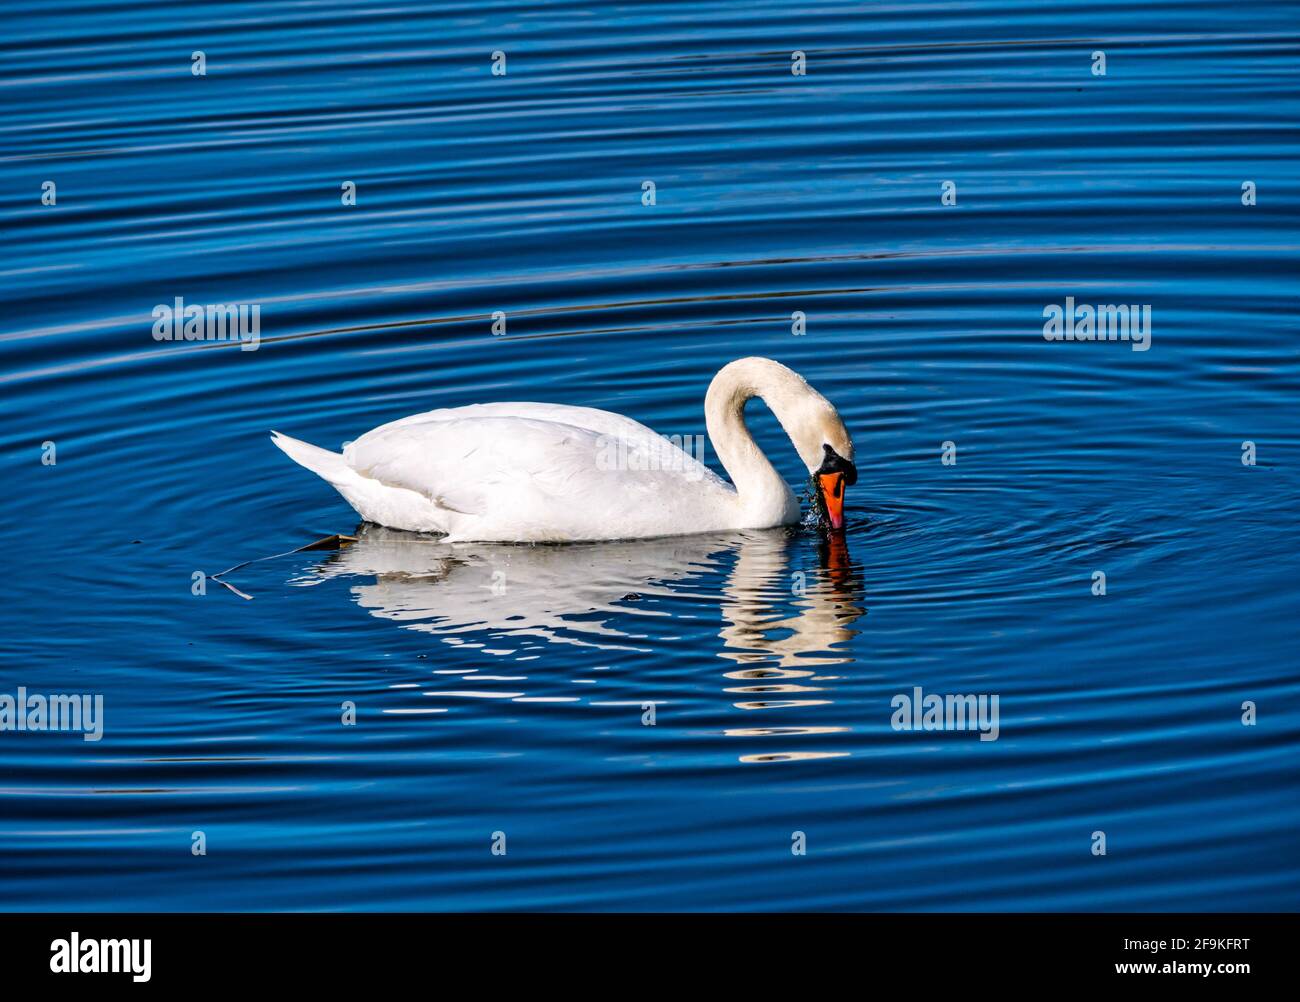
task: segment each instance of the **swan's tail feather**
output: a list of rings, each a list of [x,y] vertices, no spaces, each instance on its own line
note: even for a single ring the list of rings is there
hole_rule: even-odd
[[[355,483],[360,476],[347,464],[341,454],[332,452],[274,431],[271,432],[273,443],[298,464],[315,473],[335,487],[343,487]]]
[[[449,511],[417,491],[385,484],[352,468],[341,455],[273,431],[272,436],[275,445],[298,464],[315,473],[335,488],[363,520],[410,531],[448,533]]]

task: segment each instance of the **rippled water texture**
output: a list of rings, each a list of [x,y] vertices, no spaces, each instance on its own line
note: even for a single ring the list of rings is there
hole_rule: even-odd
[[[1298,901],[1297,467],[1300,11],[1296,5],[955,3],[351,6],[338,3],[50,5],[8,5],[0,59],[0,407],[8,562],[0,586],[0,692],[102,693],[105,736],[0,732],[0,907],[27,909],[1288,909]],[[571,547],[458,546],[359,525],[339,496],[271,446],[269,428],[333,448],[382,422],[433,407],[522,398],[619,410],[668,435],[703,435],[702,395],[720,365],[749,353],[792,365],[837,404],[856,438],[860,474],[842,547],[802,528]],[[260,348],[153,340],[151,310],[175,301],[260,305]],[[1151,306],[1151,345],[1045,341],[1043,310],[1066,300]],[[922,692],[999,696],[1000,737],[891,728],[893,697]],[[792,484],[807,476],[772,415],[754,402],[750,426]],[[198,596],[191,578],[337,533],[358,542],[249,564]]]

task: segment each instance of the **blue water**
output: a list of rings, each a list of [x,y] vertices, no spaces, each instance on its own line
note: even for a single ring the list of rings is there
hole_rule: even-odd
[[[1300,254],[1300,6],[1205,3],[659,3],[640,5],[52,4],[8,3],[0,46],[0,393],[6,565],[0,579],[0,692],[102,693],[105,736],[0,732],[0,907],[7,909],[1295,909],[1300,891],[1300,682],[1296,658],[1300,362],[1295,296]],[[269,428],[332,447],[409,412],[493,400],[546,400],[619,410],[669,435],[703,435],[702,395],[718,367],[747,353],[785,361],[837,404],[856,440],[859,471],[844,553],[805,528],[571,547],[456,546],[359,525],[342,499],[271,446]],[[261,305],[261,346],[154,341],[151,310],[174,301]],[[1152,306],[1151,345],[1045,341],[1043,308],[1075,300]],[[925,693],[998,695],[1000,737],[893,729],[891,699],[919,685]],[[195,596],[191,578],[337,533],[360,537],[343,551],[305,551],[248,566]],[[774,418],[755,401],[750,427],[792,484],[806,476]],[[791,75],[791,51],[807,53],[807,76]]]

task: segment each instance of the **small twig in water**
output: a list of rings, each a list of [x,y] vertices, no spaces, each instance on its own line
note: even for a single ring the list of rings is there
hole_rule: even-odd
[[[244,561],[215,574],[209,575],[209,579],[217,582],[245,600],[253,600],[254,596],[249,595],[227,581],[223,580],[223,576],[255,563],[282,557],[305,551],[322,550],[337,550],[356,542],[356,537],[342,534],[334,534],[289,551],[268,556]]]

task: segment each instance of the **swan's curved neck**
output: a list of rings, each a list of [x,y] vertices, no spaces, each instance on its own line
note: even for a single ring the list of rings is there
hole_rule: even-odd
[[[799,504],[790,488],[755,442],[744,420],[744,409],[748,400],[758,395],[770,407],[789,434],[797,421],[796,411],[802,397],[808,395],[809,387],[797,374],[775,363],[755,359],[732,363],[720,370],[711,383],[705,399],[706,426],[714,451],[734,484],[742,510],[758,524],[775,525],[787,520],[792,508],[796,518]]]

